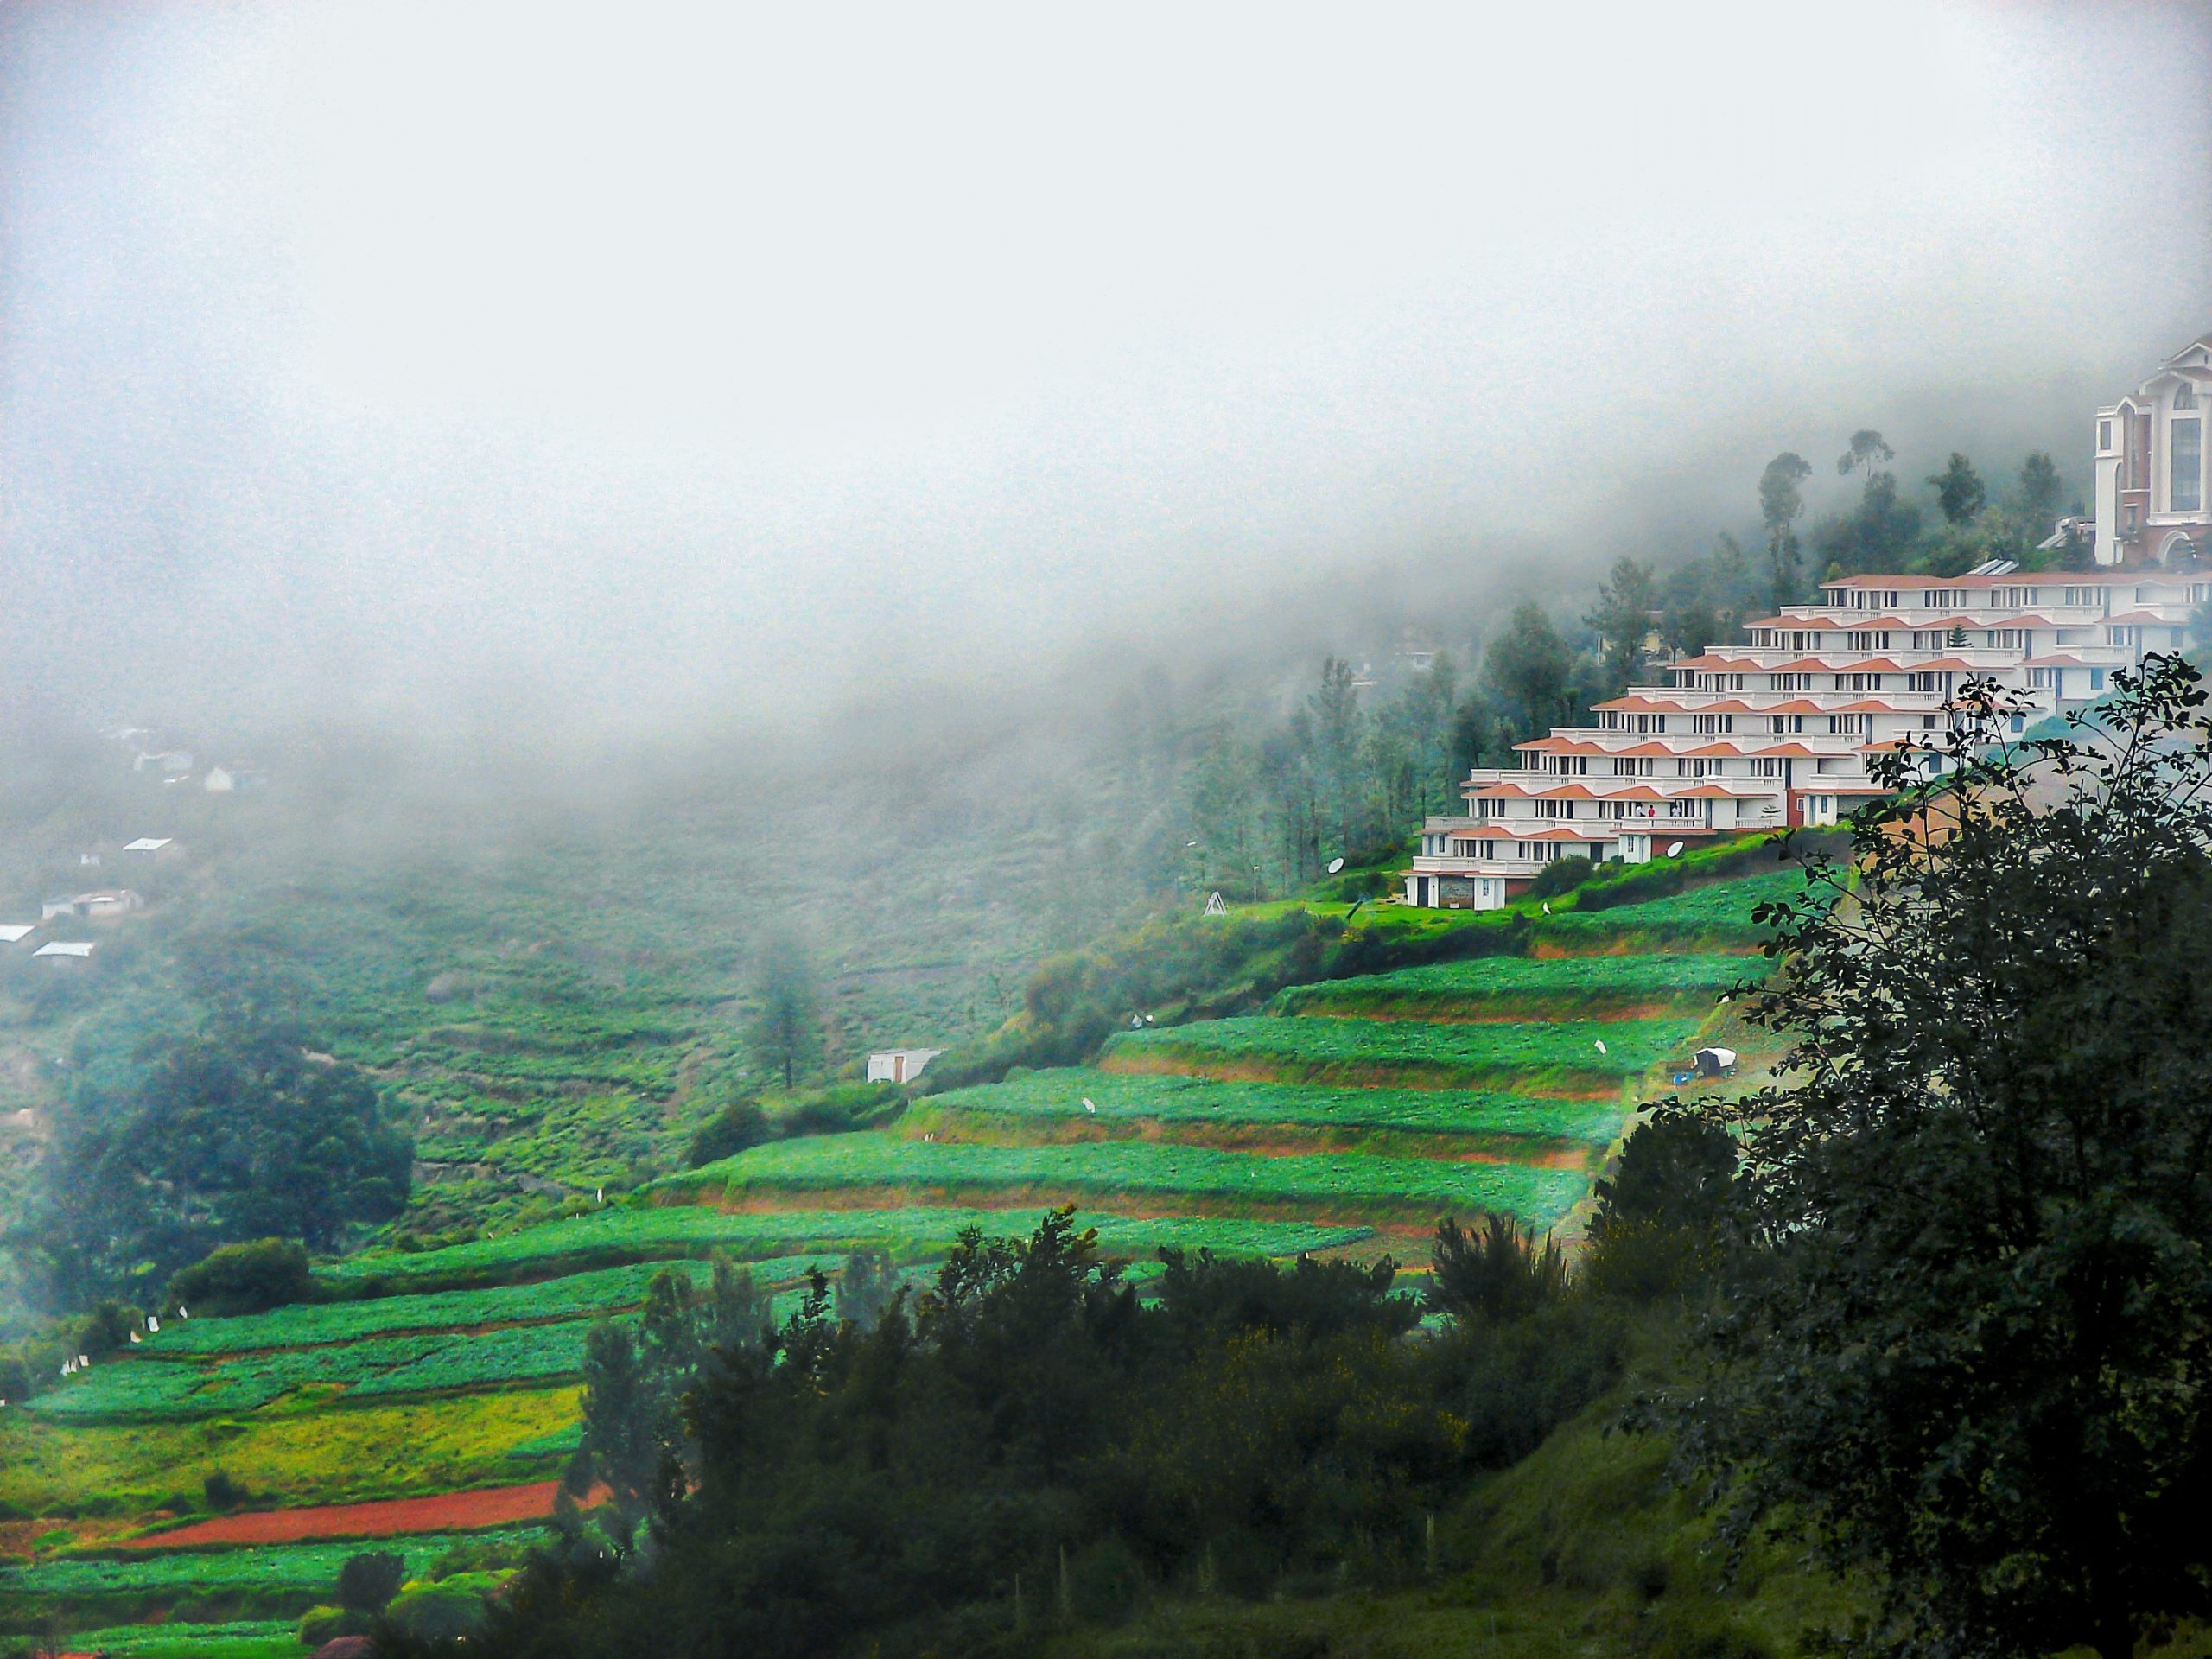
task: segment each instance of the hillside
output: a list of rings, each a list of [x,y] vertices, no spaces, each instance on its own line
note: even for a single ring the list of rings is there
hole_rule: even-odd
[[[574,1444],[583,1334],[593,1318],[632,1318],[659,1263],[701,1278],[711,1252],[746,1264],[788,1311],[807,1270],[861,1247],[885,1248],[911,1274],[940,1258],[962,1228],[1020,1233],[1045,1205],[1073,1201],[1110,1251],[1144,1262],[1160,1246],[1286,1258],[1303,1254],[1421,1263],[1435,1217],[1500,1209],[1573,1236],[1593,1177],[1641,1102],[1664,1090],[1703,1032],[1726,1029],[1743,1056],[1749,1083],[1759,1057],[1715,996],[1767,966],[1745,954],[1751,904],[1776,893],[1787,872],[1738,875],[1710,862],[1672,873],[1686,892],[1582,911],[1595,892],[1503,916],[1422,917],[1382,907],[1350,918],[1338,951],[1432,950],[1439,938],[1481,955],[1287,987],[1259,1014],[1125,1031],[1085,1066],[1033,1070],[921,1097],[883,1129],[779,1140],[560,1218],[440,1249],[369,1250],[319,1268],[329,1300],[246,1317],[178,1319],[0,1416],[0,1545],[20,1557],[0,1573],[0,1618],[22,1629],[48,1617],[87,1628],[164,1613],[172,1626],[146,1653],[300,1652],[283,1621],[328,1598],[338,1537],[506,1525],[550,1514],[556,1478]],[[437,1575],[515,1559],[498,1533]],[[200,1544],[216,1486],[241,1513]],[[442,1499],[411,1512],[365,1508],[397,1499]],[[410,1547],[428,1560],[448,1551],[442,1537]]]

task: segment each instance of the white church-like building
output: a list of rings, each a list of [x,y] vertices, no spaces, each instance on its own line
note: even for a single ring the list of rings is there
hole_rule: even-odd
[[[1748,645],[1717,646],[1663,667],[1668,684],[1637,687],[1592,710],[1593,721],[1519,745],[1517,768],[1475,768],[1462,785],[1467,814],[1427,820],[1401,896],[1416,906],[1487,909],[1505,906],[1548,863],[1564,856],[1644,862],[1675,842],[1837,822],[1882,790],[1868,774],[1873,755],[1942,730],[1946,704],[1968,679],[1993,680],[2020,694],[2034,710],[2054,713],[2099,699],[2115,671],[2183,645],[2192,613],[2212,598],[2212,572],[2195,569],[2199,555],[2212,556],[2212,521],[2205,516],[2202,411],[2212,401],[2212,334],[2170,359],[2139,393],[2098,416],[2096,569],[2033,573],[1996,563],[1961,576],[1855,575],[1823,583],[1821,599],[1747,624]]]

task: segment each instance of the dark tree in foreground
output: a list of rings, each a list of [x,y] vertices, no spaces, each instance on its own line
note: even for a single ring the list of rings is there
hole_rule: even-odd
[[[2212,734],[2194,670],[2153,656],[2140,677],[2123,677],[2102,734],[2078,726],[2073,741],[1985,747],[2012,713],[1986,686],[1969,691],[1943,762],[1966,770],[1916,789],[1930,758],[1902,753],[1889,763],[1904,795],[1857,821],[1853,899],[1776,912],[1791,962],[1756,1017],[1792,1039],[1788,1085],[1711,1111],[1748,1143],[1739,1191],[1753,1241],[1714,1337],[1715,1371],[1674,1418],[1691,1461],[1731,1479],[1737,1536],[1764,1517],[1789,1516],[1834,1567],[1875,1570],[1888,1643],[1899,1651],[1998,1659],[2086,1645],[2120,1659],[2162,1618],[2209,1611],[2203,1511],[2212,1480]]]

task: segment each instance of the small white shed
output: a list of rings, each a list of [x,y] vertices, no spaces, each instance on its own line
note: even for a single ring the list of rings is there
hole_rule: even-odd
[[[867,1080],[870,1082],[887,1082],[902,1084],[918,1078],[929,1063],[944,1050],[932,1048],[897,1048],[870,1053],[868,1063]]]

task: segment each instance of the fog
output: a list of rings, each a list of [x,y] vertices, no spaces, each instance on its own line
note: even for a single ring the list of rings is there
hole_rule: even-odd
[[[530,719],[616,740],[983,683],[1002,690],[1163,641],[1224,649],[1294,620],[1301,641],[1344,618],[1540,582],[1563,607],[1581,569],[1621,550],[1666,556],[1749,517],[1758,466],[1782,447],[1824,461],[1861,423],[1909,443],[2056,444],[2075,483],[2091,410],[2212,321],[2212,47],[2202,8],[1722,7],[1548,10],[888,10],[181,4],[16,6],[0,37],[5,503],[0,675],[12,706],[143,719],[315,714],[457,726]]]

